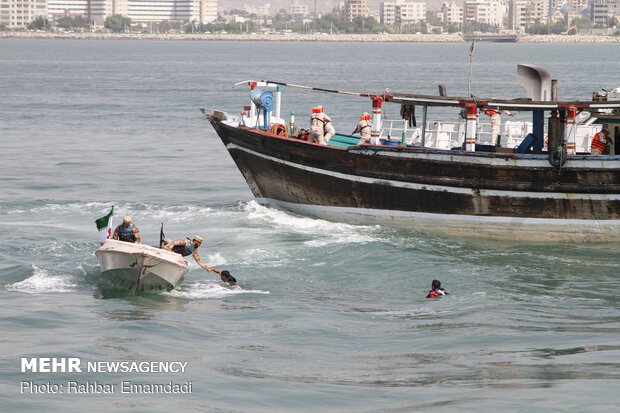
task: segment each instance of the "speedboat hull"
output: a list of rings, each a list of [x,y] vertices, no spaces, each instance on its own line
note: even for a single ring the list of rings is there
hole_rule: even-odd
[[[146,245],[108,239],[95,253],[99,261],[102,278],[116,286],[136,291],[169,290],[173,289],[188,270],[188,263],[178,254]]]

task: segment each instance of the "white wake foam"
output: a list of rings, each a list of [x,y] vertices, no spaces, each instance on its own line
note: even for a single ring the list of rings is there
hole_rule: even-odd
[[[366,243],[381,240],[372,233],[378,227],[374,226],[363,226],[332,222],[320,219],[293,215],[288,212],[261,205],[255,201],[250,201],[244,207],[249,219],[260,222],[280,233],[293,233],[306,235],[314,239],[305,242],[305,245],[316,247],[332,244],[361,243]]]
[[[18,292],[35,294],[46,293],[70,292],[75,290],[78,284],[71,282],[68,275],[53,275],[47,270],[40,268],[33,264],[32,267],[33,271],[33,275],[22,281],[14,283],[8,286],[8,290]]]
[[[258,290],[247,290],[238,285],[232,286],[225,286],[221,284],[212,282],[198,282],[191,284],[185,284],[184,289],[174,290],[164,293],[176,297],[190,299],[217,299],[242,294],[270,294],[270,291]]]

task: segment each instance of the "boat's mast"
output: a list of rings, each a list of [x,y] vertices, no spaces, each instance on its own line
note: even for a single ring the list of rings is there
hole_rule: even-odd
[[[474,53],[475,39],[474,37],[470,49],[470,55],[469,53],[470,59],[469,73],[468,84],[468,88],[467,97],[471,97],[471,86],[472,70]]]

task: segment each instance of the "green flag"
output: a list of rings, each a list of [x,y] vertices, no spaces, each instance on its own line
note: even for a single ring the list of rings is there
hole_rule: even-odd
[[[113,223],[113,209],[114,209],[113,205],[111,211],[105,216],[96,220],[95,222],[99,231],[101,245],[103,245],[106,239],[111,238],[111,231]]]

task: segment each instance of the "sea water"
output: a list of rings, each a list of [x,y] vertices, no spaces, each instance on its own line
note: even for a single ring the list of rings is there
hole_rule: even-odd
[[[466,95],[469,72],[469,45],[464,44],[9,40],[0,43],[0,411],[194,411],[235,412],[582,411],[611,411],[620,404],[620,246],[616,244],[543,244],[440,236],[379,226],[350,225],[300,216],[257,204],[221,142],[197,108],[216,108],[237,115],[249,101],[247,86],[232,87],[238,81],[266,79],[349,91],[379,93],[385,90],[434,94],[441,82],[451,95]],[[115,206],[115,224],[129,214],[140,229],[144,244],[157,245],[161,222],[168,238],[200,235],[206,240],[198,252],[209,265],[232,272],[240,285],[229,287],[192,261],[183,282],[172,292],[136,294],[113,288],[99,279],[96,220]],[[471,85],[473,95],[511,98],[525,94],[514,82],[517,62],[545,66],[559,82],[560,99],[588,99],[593,91],[620,86],[620,44],[490,44],[478,43],[475,49]],[[370,111],[369,99],[284,89],[283,116],[293,110],[303,127],[312,107],[322,103],[339,131],[352,132],[360,112]],[[88,363],[187,362],[184,372],[87,370]],[[79,358],[82,372],[23,371],[22,362],[48,358]],[[191,393],[121,392],[123,383],[161,385],[191,383]],[[439,279],[450,295],[437,300],[424,299],[433,279]],[[397,117],[399,107],[385,107],[389,116]],[[106,385],[115,385],[112,393],[97,392]]]

